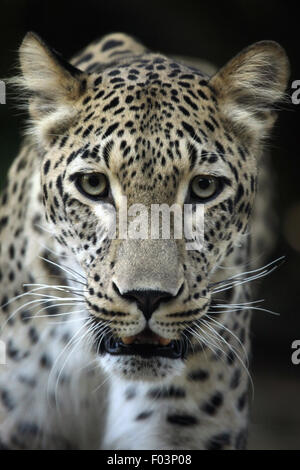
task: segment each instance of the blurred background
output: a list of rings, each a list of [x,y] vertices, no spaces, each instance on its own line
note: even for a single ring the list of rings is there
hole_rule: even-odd
[[[269,0],[241,0],[221,2],[208,2],[192,0],[153,0],[146,2],[139,0],[85,0],[81,2],[50,0],[0,0],[0,78],[5,78],[14,74],[16,69],[17,50],[26,32],[32,30],[38,33],[65,57],[69,57],[95,38],[110,32],[122,31],[136,36],[151,49],[169,54],[199,57],[220,66],[243,48],[258,40],[271,39],[279,42],[286,50],[291,62],[291,81],[300,80],[299,28],[297,10],[293,10],[293,2]],[[252,371],[255,392],[252,404],[252,414],[249,445],[249,449],[300,449],[300,365],[293,365],[291,360],[293,340],[300,339],[300,161],[299,143],[300,123],[299,114],[300,106],[290,104],[280,115],[275,127],[271,146],[273,166],[276,177],[275,203],[279,222],[277,244],[269,260],[285,255],[285,263],[268,277],[260,282],[258,298],[265,298],[264,307],[280,313],[276,316],[263,312],[254,313],[252,333],[253,348]],[[7,169],[16,155],[21,141],[24,118],[17,109],[9,93],[6,105],[0,105],[0,188],[4,185]]]

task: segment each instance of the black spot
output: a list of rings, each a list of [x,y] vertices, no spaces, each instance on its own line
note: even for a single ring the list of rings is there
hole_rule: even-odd
[[[89,96],[85,97],[82,103],[84,105],[85,105],[92,99],[90,98],[92,97]]]
[[[103,151],[103,155],[107,168],[109,168],[109,164],[110,154],[113,144],[112,140],[111,142],[110,140],[109,142],[105,144]]]
[[[52,365],[52,361],[50,357],[46,354],[43,354],[40,359],[40,363],[41,367],[48,369],[50,369]]]
[[[77,155],[77,153],[73,151],[69,156],[67,159],[66,163],[68,164],[72,162]]]
[[[238,147],[238,151],[240,155],[241,156],[243,161],[246,161],[246,157],[244,152],[242,148],[240,147]]]
[[[245,449],[247,444],[247,439],[248,435],[247,430],[241,430],[236,437],[236,441],[235,443],[236,449],[241,450]]]
[[[101,98],[104,94],[105,93],[104,90],[101,90],[95,95],[94,100]]]
[[[94,127],[92,124],[88,126],[84,131],[82,135],[84,138],[89,136],[92,131]]]
[[[208,402],[201,406],[201,410],[206,413],[210,415],[214,415],[217,411],[220,406],[222,405],[223,401],[223,395],[219,392],[217,392],[213,395],[212,395]]]
[[[181,112],[186,116],[190,116],[190,114],[188,110],[184,107],[180,105],[178,107]]]
[[[190,144],[189,143],[188,148],[190,163],[190,171],[194,168],[197,161],[198,155],[197,150],[194,145]]]
[[[189,96],[184,95],[183,97],[186,103],[191,106],[194,110],[198,110],[198,106],[189,98]]]
[[[242,185],[243,184],[239,184],[237,192],[235,198],[235,204],[237,204],[243,195],[244,193],[244,189]]]
[[[248,392],[246,391],[240,396],[237,402],[237,407],[239,411],[242,411],[244,409],[247,402]]]
[[[228,161],[228,164],[230,168],[234,175],[236,181],[240,180],[239,179],[239,176],[237,171],[235,167],[232,165],[230,161]]]
[[[125,100],[126,103],[129,104],[134,100],[133,96],[129,95],[128,95]]]
[[[10,339],[7,344],[7,354],[11,359],[16,360],[20,359],[20,352],[14,345],[12,340]]]
[[[204,381],[208,379],[209,375],[210,374],[206,371],[202,369],[197,369],[199,370],[191,371],[188,375],[188,379],[192,380],[193,381]]]
[[[14,245],[11,244],[9,248],[9,256],[11,260],[13,260],[15,256],[15,250]]]
[[[49,159],[45,162],[44,169],[44,174],[46,175],[48,173],[50,166],[51,163]]]
[[[15,404],[13,399],[11,395],[7,390],[3,389],[2,389],[0,394],[1,400],[4,406],[8,411],[12,411],[15,407]]]
[[[7,216],[3,217],[0,220],[0,232],[1,232],[3,228],[7,225],[8,221],[9,220]]]
[[[30,339],[32,344],[36,344],[38,342],[39,338],[37,331],[34,327],[31,327],[28,331],[28,335]]]
[[[21,310],[20,316],[21,320],[23,323],[27,323],[29,322],[31,317],[32,317],[32,313],[31,312],[27,310],[23,310],[22,312]]]
[[[230,388],[232,389],[236,389],[239,385],[240,383],[241,373],[240,369],[237,369],[235,370],[230,382]]]
[[[119,99],[120,98],[116,97],[108,103],[103,109],[103,113],[104,112],[112,108],[116,107],[119,103]]]
[[[195,130],[194,128],[187,123],[183,121],[181,123],[184,129],[188,132],[192,139],[193,139],[197,142],[201,144],[202,143],[200,138],[196,135]]]
[[[56,181],[56,186],[58,190],[61,197],[62,197],[63,192],[62,179],[61,175],[59,175]],[[45,192],[46,188],[43,188],[45,194]]]
[[[135,419],[138,420],[143,420],[149,418],[153,413],[153,411],[146,411],[142,412],[138,415],[137,415]]]
[[[27,163],[26,159],[24,158],[22,158],[19,162],[17,166],[17,172],[19,172],[26,167]]]
[[[116,47],[121,46],[123,45],[123,41],[117,40],[109,40],[105,42],[102,47],[102,52],[104,52]]]
[[[236,356],[233,351],[229,351],[227,355],[227,363],[231,365],[235,362]]]
[[[64,136],[61,141],[60,146],[60,148],[63,148],[65,145],[68,139],[68,136]]]
[[[104,133],[102,137],[103,139],[107,137],[112,134],[113,131],[118,128],[119,124],[120,123],[116,123],[111,125],[107,128],[107,129],[105,133]]]
[[[102,80],[102,76],[100,76],[96,78],[94,82],[94,86],[97,87],[100,83],[101,85]]]
[[[125,392],[125,396],[127,400],[133,399],[136,395],[136,390],[132,387],[128,388]]]
[[[223,157],[225,153],[225,150],[223,146],[219,141],[215,141],[215,144],[218,151]]]
[[[6,295],[4,295],[1,300],[0,305],[3,311],[3,312],[7,312],[8,310],[8,304],[7,306],[8,300],[8,296]]]
[[[116,69],[113,70],[108,73],[109,76],[115,76],[120,74],[121,73],[120,70]]]
[[[226,446],[230,445],[231,439],[231,435],[227,432],[223,432],[225,433],[220,433],[212,437],[208,442],[206,446],[207,450],[220,450],[224,448],[224,446]]]
[[[209,121],[205,120],[204,119],[204,123],[207,128],[212,132],[216,129],[215,128]]]
[[[151,398],[157,399],[174,398],[185,398],[186,394],[185,390],[184,389],[180,387],[176,387],[172,385],[169,387],[158,387],[149,391],[147,395]]]
[[[79,59],[75,64],[77,66],[81,64],[90,60],[93,56],[93,55],[89,53],[90,54],[86,54]]]
[[[179,85],[185,88],[190,88],[190,83],[186,82],[178,81],[178,85]]]
[[[208,162],[210,163],[214,163],[218,160],[218,156],[214,154],[213,154],[208,158]]]
[[[197,91],[200,97],[205,100],[208,100],[208,98],[206,94],[200,89],[197,90]]]
[[[190,426],[197,425],[198,423],[198,419],[193,416],[185,414],[173,414],[167,416],[167,421],[168,423],[177,425],[182,426]]]

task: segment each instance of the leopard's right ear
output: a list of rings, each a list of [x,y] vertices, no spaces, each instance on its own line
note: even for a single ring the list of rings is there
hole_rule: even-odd
[[[76,112],[76,103],[85,91],[87,84],[87,75],[63,59],[61,55],[48,46],[36,33],[29,32],[25,37],[19,50],[19,56],[21,71],[21,76],[18,80],[18,84],[25,92],[28,97],[30,116],[34,126],[38,132],[41,130],[44,136],[52,122],[58,125],[66,125]]]

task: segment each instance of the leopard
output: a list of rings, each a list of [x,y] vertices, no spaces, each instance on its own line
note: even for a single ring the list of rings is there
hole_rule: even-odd
[[[35,33],[28,32],[19,49],[19,73],[12,80],[18,103],[29,114],[19,154],[12,164],[0,200],[0,310],[1,344],[5,345],[6,358],[0,366],[0,449],[195,450],[246,449],[252,384],[249,368],[251,315],[257,306],[252,299],[252,282],[274,268],[273,261],[265,265],[274,234],[266,222],[272,211],[267,145],[290,77],[287,54],[279,44],[270,40],[259,41],[241,51],[219,69],[204,60],[152,52],[137,39],[125,33],[111,33],[90,44],[68,61]],[[183,210],[187,205],[191,230],[175,237],[176,210],[170,210],[170,232],[162,237],[160,225],[154,237],[145,221],[137,223],[143,207],[147,213],[155,207],[162,222],[161,206],[174,207]]]

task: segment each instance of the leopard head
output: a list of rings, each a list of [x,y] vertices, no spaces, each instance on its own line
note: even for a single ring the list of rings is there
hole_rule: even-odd
[[[181,371],[194,343],[201,340],[201,321],[207,314],[212,301],[213,285],[220,275],[219,268],[245,240],[255,194],[257,170],[263,142],[269,134],[276,117],[275,106],[283,97],[288,75],[288,62],[284,51],[278,44],[270,41],[259,42],[245,49],[210,78],[193,68],[173,61],[162,55],[148,53],[128,56],[117,62],[95,64],[93,72],[84,71],[67,62],[32,32],[25,37],[20,50],[21,85],[28,95],[31,136],[40,156],[41,182],[46,218],[59,246],[69,254],[84,280],[83,295],[96,348],[104,367],[131,379],[168,377]],[[161,236],[162,205],[170,210],[167,235]],[[186,221],[190,222],[192,233],[185,232]],[[194,219],[198,207],[201,218]],[[175,232],[184,226],[181,235]]]

